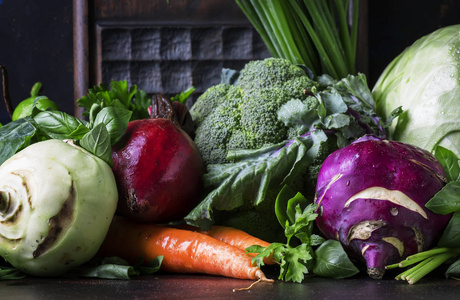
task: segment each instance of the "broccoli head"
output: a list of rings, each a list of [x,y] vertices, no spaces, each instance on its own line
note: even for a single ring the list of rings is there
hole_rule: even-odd
[[[266,58],[268,59],[251,61],[242,69],[235,85],[220,84],[210,88],[198,98],[197,102],[192,107],[190,112],[197,126],[195,142],[203,158],[205,164],[225,163],[228,150],[245,149],[256,149],[266,145],[278,143],[289,138],[289,128],[282,122],[278,120],[278,111],[282,105],[292,99],[307,99],[309,92],[317,83],[309,78],[303,69],[285,59],[277,58]]]
[[[249,61],[241,71],[237,83],[238,86],[247,92],[256,91],[256,90],[265,88],[282,87],[285,82],[294,78],[301,77],[306,77],[306,74],[303,69],[287,60],[278,58],[266,58],[268,59]]]
[[[231,86],[226,84],[218,84],[220,85],[213,86],[208,89],[200,96],[192,107],[189,111],[195,124],[199,125],[226,97],[227,92]]]

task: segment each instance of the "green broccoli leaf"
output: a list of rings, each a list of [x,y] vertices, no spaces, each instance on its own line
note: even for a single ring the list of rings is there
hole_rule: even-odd
[[[208,165],[208,171],[204,177],[205,187],[212,190],[199,205],[192,210],[185,218],[189,224],[203,228],[209,228],[213,222],[213,210],[231,210],[247,204],[253,206],[260,204],[265,199],[268,189],[274,185],[281,187],[290,183],[297,174],[304,170],[305,166],[310,164],[317,155],[318,145],[324,141],[324,133],[319,131],[295,139],[255,150],[232,151],[228,155],[235,163]],[[246,203],[247,199],[251,199],[252,203]]]

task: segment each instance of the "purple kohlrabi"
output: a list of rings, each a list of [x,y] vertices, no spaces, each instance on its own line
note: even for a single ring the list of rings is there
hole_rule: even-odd
[[[365,136],[348,146],[335,151],[325,160],[320,170],[317,182],[315,202],[319,205],[318,212],[317,225],[326,238],[339,240],[350,255],[366,263],[368,275],[373,278],[382,278],[386,265],[398,262],[408,256],[430,248],[439,236],[450,219],[450,215],[437,215],[424,206],[445,184],[445,173],[440,163],[428,152],[420,148],[399,142],[385,140],[371,136]]]

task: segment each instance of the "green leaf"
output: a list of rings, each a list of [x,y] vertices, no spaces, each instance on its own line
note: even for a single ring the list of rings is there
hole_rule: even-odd
[[[129,108],[131,103],[131,99],[133,98],[136,93],[137,89],[137,85],[131,85],[131,86],[128,90],[128,85],[126,80],[122,81],[115,81],[111,80],[110,86],[114,94],[114,98],[118,99],[122,103],[124,104],[126,108]]]
[[[135,276],[144,275],[151,275],[159,270],[162,262],[163,256],[159,256],[147,264],[142,264],[140,263],[132,266],[125,260],[118,257],[109,257],[103,258],[100,262],[96,262],[94,266],[84,266],[80,268],[76,271],[80,276],[97,278],[108,279],[114,279],[127,280],[131,279]]]
[[[460,170],[459,159],[455,154],[455,153],[448,149],[441,146],[436,146],[435,150],[434,151],[434,155],[438,160],[441,164],[446,174],[446,175],[448,182],[456,180],[459,180]]]
[[[79,124],[77,128],[73,131],[69,133],[69,138],[75,140],[80,140],[85,134],[89,132],[90,129],[85,125],[83,124]]]
[[[450,181],[425,204],[426,207],[435,213],[444,215],[452,213],[460,210],[460,181]]]
[[[446,278],[453,278],[457,279],[460,278],[460,259],[456,261],[449,266],[445,273]]]
[[[139,265],[136,267],[140,272],[141,275],[150,275],[159,271],[161,267],[162,262],[164,257],[162,256],[157,256],[157,257],[148,263]]]
[[[28,276],[24,273],[15,268],[12,267],[0,266],[0,280],[16,280],[24,278]]]
[[[131,117],[131,120],[145,119],[150,117],[148,111],[148,109],[151,104],[151,100],[148,96],[147,93],[141,90],[137,89],[136,93],[133,99],[132,100],[133,105],[131,107],[133,113]]]
[[[275,202],[275,213],[280,224],[284,229],[288,223],[289,225],[289,222],[293,222],[295,220],[290,220],[290,219],[287,212],[288,203],[290,199],[291,199],[296,196],[297,191],[293,189],[289,186],[285,185],[281,190],[278,195]]]
[[[284,248],[284,244],[278,243],[273,243],[266,247],[263,247],[259,245],[253,245],[246,248],[245,251],[248,253],[257,253],[257,255],[252,259],[252,263],[257,265],[259,267],[265,265],[264,260],[264,259],[268,257],[274,253],[276,248],[277,249]]]
[[[40,132],[52,139],[58,139],[62,140],[71,138],[71,136],[80,136],[83,131],[84,131],[83,127],[86,127],[82,121],[77,118],[63,112],[59,111],[45,111],[37,114],[34,118],[34,120],[38,126]]]
[[[195,87],[191,86],[193,87],[190,87],[184,91],[183,91],[179,94],[172,97],[171,98],[171,102],[177,101],[183,104],[185,104],[187,100],[195,90]]]
[[[359,271],[350,260],[347,255],[339,241],[333,240],[327,240],[320,246],[316,249],[315,254],[316,262],[313,268],[313,273],[318,276],[332,278],[345,278],[350,277],[359,273]]]
[[[110,140],[112,145],[119,141],[126,131],[128,123],[131,118],[132,112],[126,109],[117,107],[104,107],[96,116],[93,126],[100,124],[104,124],[110,136]]]
[[[0,148],[2,149],[0,152],[0,164],[1,164],[20,150],[28,146],[32,138],[35,135],[37,128],[32,124],[33,120],[31,117],[25,117],[17,120],[13,122],[8,123],[0,127]]]
[[[86,134],[80,141],[80,145],[85,149],[96,156],[103,160],[111,166],[112,166],[111,147],[110,136],[104,124],[103,123],[99,123]]]
[[[273,188],[274,184],[279,185],[280,190],[287,183],[307,165],[312,162],[316,154],[307,151],[313,146],[312,138],[307,136],[255,150],[234,151],[229,153],[229,157],[236,163],[208,165],[208,172],[204,175],[205,187],[211,190],[203,200],[185,218],[188,223],[203,228],[207,228],[213,223],[213,210],[232,210],[245,205],[256,206],[264,200],[269,187]]]
[[[284,123],[286,127],[291,127],[295,128],[298,133],[302,134],[308,131],[314,124],[318,122],[318,114],[317,107],[319,106],[319,102],[315,98],[316,106],[313,105],[309,106],[301,100],[295,99],[289,101],[281,107],[278,113],[278,119]]]
[[[443,233],[438,243],[438,246],[442,247],[453,248],[460,248],[460,212],[455,212],[450,220]]]
[[[312,258],[309,248],[306,244],[302,244],[294,248],[289,247],[289,249],[285,254],[283,259],[281,263],[281,274],[279,279],[283,278],[287,281],[291,281],[299,283],[304,280],[304,275],[309,273],[308,269],[306,266],[307,261],[311,260]]]

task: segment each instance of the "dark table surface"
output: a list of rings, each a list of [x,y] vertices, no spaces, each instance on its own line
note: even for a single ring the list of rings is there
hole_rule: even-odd
[[[58,278],[54,279],[34,278],[0,282],[0,299],[90,299],[267,299],[331,299],[335,300],[358,299],[374,300],[385,299],[395,300],[400,299],[460,299],[460,281],[452,279],[446,279],[441,275],[432,275],[413,285],[388,277],[381,280],[373,280],[364,275],[346,279],[336,279],[308,278],[300,284],[277,281],[273,283],[258,283],[249,290],[233,292],[233,289],[248,287],[252,281],[225,278],[214,276],[196,275],[157,274],[152,276],[142,276],[129,280],[74,279]],[[271,278],[276,278],[276,274],[269,274]]]

